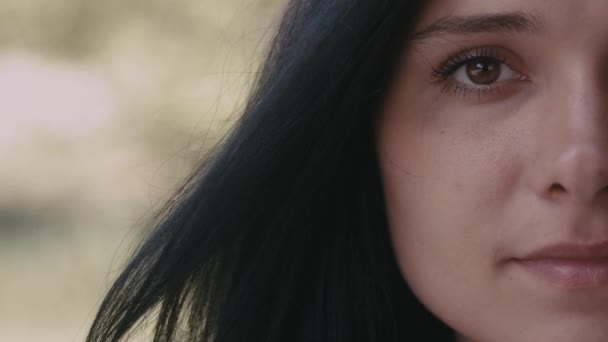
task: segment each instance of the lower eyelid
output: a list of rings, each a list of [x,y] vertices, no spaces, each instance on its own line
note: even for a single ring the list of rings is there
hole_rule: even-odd
[[[448,80],[441,88],[441,92],[451,96],[460,97],[464,99],[468,99],[471,97],[478,101],[487,102],[498,101],[516,93],[518,89],[522,86],[521,81],[515,80],[510,80],[498,82],[488,86],[469,86],[456,81]]]

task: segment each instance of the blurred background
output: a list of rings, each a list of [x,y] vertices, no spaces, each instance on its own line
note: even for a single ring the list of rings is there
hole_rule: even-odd
[[[146,216],[158,208],[204,153],[230,126],[239,114],[250,81],[277,23],[283,0],[1,0],[0,9],[0,341],[82,341],[100,302],[137,240]]]

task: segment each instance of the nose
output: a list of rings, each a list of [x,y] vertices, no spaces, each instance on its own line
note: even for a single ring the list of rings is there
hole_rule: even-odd
[[[552,104],[543,121],[548,124],[537,133],[544,147],[544,151],[539,158],[543,165],[538,190],[544,198],[554,201],[569,201],[581,204],[590,205],[601,196],[605,196],[608,192],[608,111],[606,106],[608,98],[602,94],[601,87],[596,83],[592,82],[593,77],[582,77],[579,73],[578,81],[571,82],[567,89],[562,88],[559,92],[560,96],[552,97]]]
[[[553,172],[549,174],[548,180],[544,195],[548,198],[560,200],[570,200],[581,203],[590,204],[600,196],[608,192],[608,166],[606,162],[607,154],[601,152],[597,146],[590,144],[576,144],[564,150],[555,162],[552,168]]]

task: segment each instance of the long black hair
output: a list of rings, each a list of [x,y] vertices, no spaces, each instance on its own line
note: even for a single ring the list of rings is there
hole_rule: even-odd
[[[398,268],[391,245],[376,150],[374,128],[386,94],[416,20],[422,10],[423,0],[290,0],[243,113],[236,125],[158,214],[154,230],[142,245],[106,295],[86,341],[117,341],[129,335],[143,320],[153,318],[154,341],[241,342],[245,341],[402,342],[415,337],[430,341],[448,340],[452,331],[426,310],[412,294]]]

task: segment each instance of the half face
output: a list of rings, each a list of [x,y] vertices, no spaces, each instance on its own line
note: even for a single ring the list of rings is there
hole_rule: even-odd
[[[417,25],[417,33],[409,43],[402,66],[377,127],[379,160],[384,183],[388,218],[396,256],[404,278],[425,305],[460,334],[465,341],[569,341],[608,341],[608,20],[608,0],[439,0],[430,2]]]

